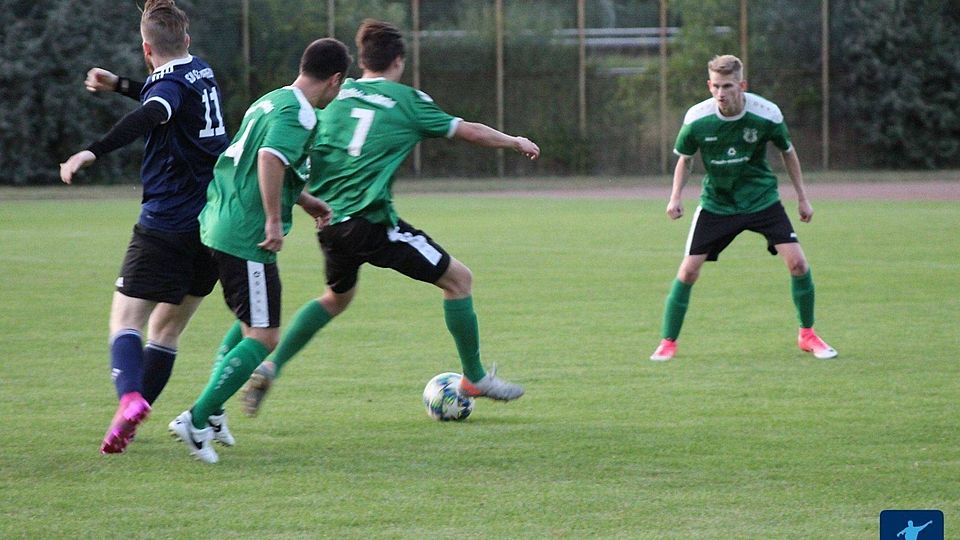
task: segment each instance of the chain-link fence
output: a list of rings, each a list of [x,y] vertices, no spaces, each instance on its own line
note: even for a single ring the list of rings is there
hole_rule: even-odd
[[[686,108],[708,97],[706,63],[714,54],[733,53],[744,59],[749,89],[780,105],[805,168],[940,167],[960,166],[960,94],[951,88],[960,70],[960,0],[793,0],[789,2],[718,0],[335,0],[304,2],[298,0],[179,0],[191,18],[192,52],[211,62],[226,96],[228,128],[235,127],[248,103],[261,94],[294,79],[300,54],[310,40],[333,34],[354,49],[353,37],[358,24],[367,16],[392,21],[407,37],[407,70],[402,81],[425,90],[449,113],[529,137],[542,145],[543,157],[537,163],[444,141],[426,141],[405,165],[401,174],[431,176],[549,175],[556,174],[630,175],[662,173],[672,168],[671,148]],[[35,17],[43,5],[70,4],[76,12],[112,6],[112,15],[102,18],[113,28],[121,17],[134,32],[139,15],[131,3],[61,0],[30,2],[4,1]],[[124,54],[138,59],[138,41],[132,39]],[[67,70],[86,70],[74,62],[55,69],[61,78]],[[54,123],[69,133],[71,117],[58,117]],[[91,49],[80,59],[96,64],[103,63]],[[110,127],[105,124],[84,135],[90,139]],[[3,177],[3,183],[25,183],[23,179]],[[52,144],[62,159],[63,144]],[[82,35],[89,27],[81,25],[74,31]]]

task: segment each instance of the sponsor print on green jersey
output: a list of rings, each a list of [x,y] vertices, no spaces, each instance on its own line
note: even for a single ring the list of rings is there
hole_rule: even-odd
[[[674,152],[679,155],[692,156],[699,151],[706,170],[701,198],[701,206],[711,212],[724,215],[758,212],[779,201],[776,179],[766,158],[767,143],[771,142],[781,151],[792,151],[792,146],[782,113],[775,104],[755,94],[744,93],[744,110],[733,118],[721,115],[714,99],[710,98],[690,108],[678,135]]]

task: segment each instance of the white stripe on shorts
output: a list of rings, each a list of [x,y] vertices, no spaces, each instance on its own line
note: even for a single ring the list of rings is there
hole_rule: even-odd
[[[684,256],[690,255],[690,250],[694,234],[699,217],[702,210],[702,206],[698,206],[695,211],[692,220],[684,250]]]
[[[247,260],[247,264],[250,317],[250,327],[265,328],[269,326],[269,310],[266,283],[265,268],[263,263]]]
[[[435,266],[440,262],[442,255],[439,251],[429,244],[424,236],[420,235],[414,235],[408,232],[400,232],[399,227],[395,227],[387,231],[388,239],[392,242],[402,242],[407,244],[414,248],[428,261]]]

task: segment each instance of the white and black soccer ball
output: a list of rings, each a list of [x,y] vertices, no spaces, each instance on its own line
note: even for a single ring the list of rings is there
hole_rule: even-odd
[[[422,398],[428,415],[432,418],[441,421],[458,421],[466,419],[474,409],[474,399],[469,397],[461,397],[457,391],[462,377],[459,373],[447,372],[436,375],[429,381],[424,389]]]

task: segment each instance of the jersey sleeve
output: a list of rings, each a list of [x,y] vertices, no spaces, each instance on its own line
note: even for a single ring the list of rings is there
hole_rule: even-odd
[[[692,123],[685,123],[681,128],[678,134],[674,150],[675,154],[683,156],[693,156],[697,151],[699,147],[695,138],[693,135]]]
[[[783,152],[789,151],[792,147],[792,144],[787,127],[785,122],[782,121],[778,123],[774,123],[771,129],[770,140],[777,148]]]
[[[149,86],[142,98],[142,105],[152,102],[156,102],[162,105],[166,110],[167,114],[162,123],[169,122],[180,107],[183,100],[183,92],[186,90],[181,85],[173,81],[165,80],[160,80]]]
[[[436,138],[443,137],[448,138],[452,137],[461,119],[448,114],[438,107],[429,95],[419,90],[414,90],[414,95],[412,99],[416,124],[419,131],[426,137]]]
[[[307,144],[316,125],[316,116],[313,123],[306,122],[301,118],[298,110],[291,108],[286,110],[269,125],[259,150],[265,150],[275,155],[288,166],[292,164],[296,165],[304,155],[307,149]]]

